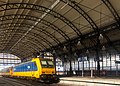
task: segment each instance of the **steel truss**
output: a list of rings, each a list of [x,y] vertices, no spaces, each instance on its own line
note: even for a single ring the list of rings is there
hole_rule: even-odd
[[[103,0],[101,1],[105,4],[112,14],[117,22],[119,27],[120,27],[120,18],[117,12],[110,2],[109,0]]]
[[[31,38],[32,42],[34,39],[34,42],[37,41],[36,44],[40,44],[41,47],[46,48],[48,48],[42,43],[40,43],[42,42],[38,40],[41,40],[48,45],[50,46],[48,47],[52,47],[53,45],[47,40],[43,37],[39,35],[38,37],[38,35],[34,33],[30,33],[30,34],[25,37],[27,37]],[[17,32],[13,35],[16,37],[19,35],[22,35],[23,30],[19,30],[19,32]],[[13,43],[14,43],[12,40],[11,41],[10,40],[8,44]],[[8,45],[6,48],[7,49],[9,49]],[[16,38],[11,38],[14,40]],[[27,40],[28,40],[28,39],[27,38]]]
[[[46,10],[50,10],[51,11],[47,12],[48,14],[52,15],[57,18],[64,22],[65,23],[70,27],[72,28],[75,33],[79,36],[82,35],[82,34],[76,26],[70,21],[66,18],[60,14],[52,10],[42,6],[32,4],[26,3],[10,3],[6,4],[0,5],[0,9],[2,9],[0,11],[2,11],[14,9],[29,9],[33,11],[37,11],[38,13],[41,12],[46,12]]]
[[[95,34],[98,33],[96,34],[100,34],[98,26],[96,24],[88,14],[79,6],[79,3],[78,3],[73,0],[60,0],[63,2],[67,4],[73,8],[74,9],[86,19],[91,26],[92,28],[95,32]],[[110,42],[110,39],[104,34],[106,39],[107,39],[108,42]],[[91,41],[93,42],[92,38]]]
[[[54,17],[56,17],[64,21],[65,22],[71,27],[71,25],[70,24],[72,24],[72,26],[76,27],[72,24],[72,22],[68,24],[68,22],[71,22],[68,20],[67,19],[59,14],[54,12],[54,11],[50,11],[50,14],[53,15],[54,14]],[[12,4],[12,5],[10,4],[10,7],[6,7],[6,9],[3,10],[8,10],[8,9],[17,9],[18,6],[17,5],[18,5],[18,3],[17,4]],[[20,8],[22,9],[26,7],[28,9],[28,7],[27,7],[28,6],[23,3],[19,8],[19,10]],[[35,10],[38,10],[38,9],[41,10],[40,8],[41,6],[40,7],[36,5],[34,6],[33,7]],[[90,19],[90,17],[86,14],[90,20],[93,22],[92,19]],[[42,10],[43,12],[45,12],[45,10],[43,11],[43,9],[44,9],[44,6]],[[80,35],[82,35],[82,33],[81,33],[79,31]],[[73,29],[76,32],[75,29]],[[30,4],[29,6],[31,6]],[[65,20],[67,20],[67,22]],[[30,10],[30,7],[29,7]],[[8,5],[7,5],[8,6]],[[25,6],[24,5],[25,5]],[[79,11],[80,12],[80,11]],[[85,12],[84,12],[85,13]],[[56,15],[57,14],[57,15]],[[94,23],[95,24],[95,23]],[[50,24],[51,25],[51,24]]]
[[[94,31],[98,31],[98,27],[97,26],[90,16],[79,6],[79,3],[78,3],[73,0],[59,0],[67,4],[77,11],[77,12],[83,16],[91,26],[94,30]]]
[[[16,19],[25,19],[33,21],[35,21],[40,18],[36,17],[28,15],[27,15],[13,14],[11,15],[0,16],[1,21],[4,21]],[[71,39],[59,28],[53,24],[43,19],[42,19],[40,23],[41,23],[49,27],[52,27],[50,28],[54,30],[64,37],[66,41]],[[35,27],[36,27],[36,26],[35,25]],[[54,36],[54,38],[55,38],[55,37]]]
[[[30,54],[30,55],[33,55],[33,53],[34,51],[39,51],[35,49],[35,47],[32,47],[32,46],[35,46],[37,44],[33,42],[30,42],[30,40],[29,41],[30,43],[26,44],[25,45],[23,44],[23,47],[21,47],[21,48],[17,49],[19,53],[20,52],[21,53],[22,52],[23,54],[22,55],[26,56]],[[27,51],[26,52],[24,50],[26,50],[24,47],[26,47],[27,48]],[[30,43],[32,43],[31,45]],[[27,47],[28,47],[28,48]]]
[[[116,22],[112,24],[101,28],[99,31],[100,34],[104,34],[108,33],[108,32],[113,30],[118,29],[118,23]],[[84,38],[83,41],[87,39],[93,38],[97,36],[98,35],[95,30],[94,32],[93,30],[93,32],[83,35]],[[78,37],[70,41],[72,42],[72,46],[73,45],[75,44],[76,40],[79,40],[79,37]],[[53,46],[57,49],[58,46],[62,46],[60,45],[56,46]],[[64,42],[63,45],[64,45],[68,42]],[[113,42],[108,42],[111,44]],[[86,48],[89,49],[89,47]],[[108,38],[107,40],[109,40]],[[94,47],[94,46],[93,45],[93,47]],[[49,52],[49,49],[48,50]]]
[[[20,48],[15,48],[14,50],[11,51],[11,53],[16,53],[17,56],[17,53],[16,53],[17,51],[23,55],[26,56],[30,53],[32,55],[34,51],[39,51],[39,50],[36,50],[36,48],[38,48],[39,45],[38,45],[38,43],[35,43],[35,42],[28,40],[30,42],[25,44],[23,43],[23,44],[22,43]],[[39,47],[42,50],[42,47],[41,48]],[[36,48],[35,48],[36,45]],[[16,51],[16,52],[13,51]],[[30,52],[27,52],[30,51]],[[24,47],[26,47],[24,48]],[[26,50],[24,51],[24,50]],[[27,48],[28,47],[28,48]],[[25,52],[26,51],[26,52]]]
[[[22,28],[26,27],[29,28],[33,25],[25,23],[24,23],[6,23],[0,26],[1,28],[14,27],[21,27],[19,28],[24,27]],[[56,42],[58,44],[62,43],[55,37],[47,31],[40,27],[35,26],[35,28],[38,28],[38,30],[32,29],[35,31],[41,32],[42,33],[46,35]],[[20,29],[16,30],[19,32],[21,31],[21,33],[24,33],[26,32],[26,30]],[[10,29],[14,31],[16,29]],[[12,24],[11,25],[11,26],[8,25]],[[49,43],[51,44],[50,41]],[[33,33],[32,31],[31,33]],[[36,34],[35,32],[34,34]],[[15,25],[14,26],[14,24],[15,24]],[[8,30],[9,30],[9,29],[8,28]],[[2,31],[2,30],[1,29],[1,31]],[[4,30],[3,29],[3,31],[4,31]],[[23,31],[24,32],[22,32],[22,31]],[[47,41],[48,41],[48,40],[47,39]]]

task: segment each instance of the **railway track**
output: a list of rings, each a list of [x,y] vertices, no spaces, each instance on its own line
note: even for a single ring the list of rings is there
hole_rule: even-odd
[[[0,86],[73,86],[71,85],[76,86],[76,84],[72,82],[68,81],[67,83],[66,80],[61,80],[61,82],[52,84],[47,84],[37,81],[29,80],[19,79],[7,78],[4,77],[0,78]],[[77,86],[82,86],[84,85],[80,85],[78,82]],[[1,82],[1,80],[2,80],[2,81]]]
[[[33,86],[33,85],[28,83],[22,82],[18,80],[9,78],[1,78],[3,81],[4,82],[7,84],[9,84],[9,86]],[[7,86],[7,85],[6,84],[6,86]]]
[[[54,84],[46,84],[38,81],[32,81],[32,80],[24,80],[24,79],[12,79],[12,78],[5,78],[5,77],[0,78],[1,78],[4,83],[3,84],[5,84],[5,82],[9,84],[9,86],[65,86],[60,84],[56,84],[55,82]],[[7,85],[3,85],[3,86],[7,86]],[[0,86],[2,86],[2,85],[0,85]],[[2,83],[1,84],[2,84]]]

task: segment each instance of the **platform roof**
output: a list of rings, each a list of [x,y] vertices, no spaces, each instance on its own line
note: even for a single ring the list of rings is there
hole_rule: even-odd
[[[65,46],[68,47],[70,43],[71,48],[72,46],[73,51],[77,50],[77,46],[76,45],[79,40],[82,44],[79,49],[83,49],[84,51],[88,49],[92,52],[96,49],[91,49],[96,46],[98,42],[97,38],[101,33],[103,36],[102,43],[100,40],[100,47],[105,46],[106,47],[108,51],[112,49],[112,52],[120,52],[120,48],[119,44],[120,38],[120,6],[120,0],[0,0],[0,48],[0,52],[5,52],[13,54],[18,56],[21,58],[25,58],[30,57],[32,56],[34,52],[36,52],[54,49],[58,52],[62,52],[62,48]]]

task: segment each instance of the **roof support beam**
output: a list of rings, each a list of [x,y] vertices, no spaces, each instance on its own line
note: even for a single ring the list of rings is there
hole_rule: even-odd
[[[24,3],[10,3],[8,4],[0,5],[1,10],[0,11],[2,11],[14,9],[29,9],[35,11],[39,12],[37,13],[42,12],[46,12],[46,10],[50,10],[51,11],[47,13],[59,19],[65,23],[70,27],[71,27],[71,30],[72,28],[74,32],[79,36],[82,34],[76,26],[70,21],[66,18],[60,14],[52,10],[42,6],[32,4]],[[7,6],[7,8],[4,8],[4,6]]]
[[[33,32],[35,31],[37,31],[46,35],[53,40],[58,44],[60,44],[60,41],[50,33],[48,31],[44,30],[44,28],[39,27],[35,26],[37,29],[38,27],[38,30],[34,29],[32,30],[34,31],[30,33],[32,33],[37,34],[35,33]],[[5,29],[5,28],[10,27],[16,27],[23,28],[21,27],[26,28],[28,28],[32,26],[32,25],[24,23],[16,23],[14,26],[14,22],[11,26],[8,25],[12,23],[10,23],[6,23],[0,26]],[[27,31],[23,29],[21,31],[23,31],[24,34],[24,31]],[[0,30],[0,31],[4,31],[5,30]],[[16,29],[11,30],[14,31]],[[18,31],[20,31],[20,30],[19,28]],[[20,24],[22,25],[19,25]],[[9,29],[8,28],[8,30],[9,30]],[[17,33],[17,32],[16,31],[16,33]],[[14,36],[13,35],[13,37],[14,37]]]
[[[22,15],[16,14],[17,15],[13,14],[11,15],[0,16],[0,17],[2,20],[3,21],[12,20],[13,18],[16,19],[23,19],[28,20],[35,21],[40,18],[32,16],[28,15],[30,16],[26,15]],[[66,35],[67,34],[63,32],[60,28],[49,22],[47,20],[41,19],[41,22],[39,22],[49,27],[52,27],[50,28],[54,30],[64,37],[66,41],[71,39]],[[36,26],[35,25],[35,27],[36,27]]]
[[[79,6],[77,2],[70,0],[65,1],[67,0],[60,0],[65,3],[66,3],[74,9],[86,19],[91,26],[94,31],[99,35],[100,33],[99,34],[99,29],[97,25],[96,24],[88,14]],[[110,42],[110,38],[109,40],[106,41]],[[107,39],[109,38],[106,36],[104,36],[108,38],[105,39]],[[93,42],[92,38],[91,41]]]
[[[101,1],[105,4],[112,14],[117,22],[120,28],[120,18],[117,12],[112,5],[109,0],[103,0]]]
[[[116,22],[112,24],[101,28],[99,31],[100,34],[105,34],[110,31],[117,29],[118,29],[117,25],[118,27],[118,23]],[[97,36],[95,35],[99,35],[95,32],[97,31],[93,31],[93,32],[83,35],[84,36],[84,40],[89,39],[95,37]],[[71,43],[77,41],[75,40],[79,40],[79,37],[75,37],[77,38],[71,40]],[[58,46],[61,46],[59,45],[57,46],[53,46],[57,49]],[[67,42],[64,42],[63,45],[67,44]],[[49,49],[48,48],[48,50],[49,50]]]
[[[40,19],[37,20],[34,25],[30,28],[29,29],[17,42],[10,48],[10,50],[20,42],[29,32],[30,31],[34,28],[34,26],[38,24],[38,22],[40,22],[42,18],[44,18],[47,14],[47,13],[51,11],[49,9],[53,9],[59,2],[59,0],[57,0],[51,7],[47,10],[46,11],[40,18]]]
[[[90,24],[94,31],[97,31],[98,29],[97,25],[95,23],[89,15],[78,5],[78,3],[73,0],[59,0],[61,1],[68,4],[70,6],[83,16],[88,22]]]
[[[28,38],[33,41],[37,41],[38,45],[39,43],[41,47],[46,48],[48,48],[42,43],[41,42],[40,40],[41,40],[48,45],[49,45],[49,47],[53,46],[50,42],[43,37],[39,35],[39,36],[33,33],[31,33],[25,37],[27,38],[28,37]],[[15,37],[18,35],[22,35],[22,33],[18,32],[20,33],[15,33]],[[7,46],[6,49],[9,50],[9,46]],[[10,44],[15,42],[11,41]],[[15,39],[14,37],[13,40]],[[26,41],[27,40],[29,39],[26,39]]]

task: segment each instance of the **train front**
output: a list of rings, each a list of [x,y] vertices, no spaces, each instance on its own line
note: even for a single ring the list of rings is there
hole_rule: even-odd
[[[45,81],[43,82],[57,83],[59,82],[59,79],[56,74],[55,67],[52,60],[48,59],[42,59],[40,60],[41,66],[41,72],[42,72],[40,76],[41,80]]]

